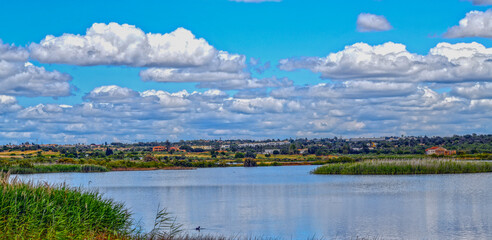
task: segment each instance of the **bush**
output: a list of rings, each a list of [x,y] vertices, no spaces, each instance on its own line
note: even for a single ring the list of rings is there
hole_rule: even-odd
[[[248,158],[244,160],[244,167],[255,167],[257,166],[257,162],[250,158]]]
[[[248,151],[245,155],[246,158],[251,158],[255,159],[256,158],[256,154],[250,151]]]

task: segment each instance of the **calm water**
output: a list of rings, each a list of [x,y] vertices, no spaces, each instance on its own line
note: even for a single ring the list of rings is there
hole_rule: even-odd
[[[192,170],[175,170],[93,173],[69,173],[22,175],[22,179],[40,180],[55,183],[65,182],[73,187],[96,188],[106,196],[125,203],[147,229],[151,227],[159,205],[170,210],[191,234],[194,228],[198,226],[205,228],[200,234],[223,234],[229,236],[250,236],[281,237],[287,239],[305,239],[313,235],[330,239],[334,238],[379,237],[385,239],[492,239],[492,174],[429,175],[419,176],[350,176],[312,175],[308,173],[314,166],[296,166],[292,167],[226,168],[215,168]]]

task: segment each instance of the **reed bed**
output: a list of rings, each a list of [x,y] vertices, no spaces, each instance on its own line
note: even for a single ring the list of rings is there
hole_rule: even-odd
[[[0,227],[1,239],[121,239],[125,239],[131,232],[132,221],[130,212],[121,204],[109,199],[105,199],[96,192],[83,191],[67,187],[66,185],[56,185],[27,183],[21,182],[15,178],[9,178],[9,174],[0,173]]]
[[[392,175],[415,174],[448,174],[469,173],[492,172],[492,162],[470,161],[461,161],[446,159],[437,160],[419,159],[414,159],[410,160],[370,160],[361,162],[329,164],[319,167],[311,172],[315,174],[331,174],[354,175]]]

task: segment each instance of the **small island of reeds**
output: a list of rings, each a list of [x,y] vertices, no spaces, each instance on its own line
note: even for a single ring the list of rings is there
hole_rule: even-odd
[[[370,160],[352,163],[337,163],[324,165],[319,167],[311,172],[315,174],[330,174],[353,175],[386,175],[437,174],[449,174],[472,173],[492,172],[492,162],[476,161],[444,160],[412,159],[414,160]]]

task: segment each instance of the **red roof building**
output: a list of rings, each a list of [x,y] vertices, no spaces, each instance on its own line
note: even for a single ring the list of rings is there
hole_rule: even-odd
[[[432,147],[425,150],[427,155],[455,155],[456,153],[456,151],[454,150],[448,150],[442,147],[439,147],[435,146],[437,147]]]
[[[160,151],[165,151],[166,149],[166,147],[162,146],[156,146],[154,147],[153,148],[154,153],[155,152]]]

